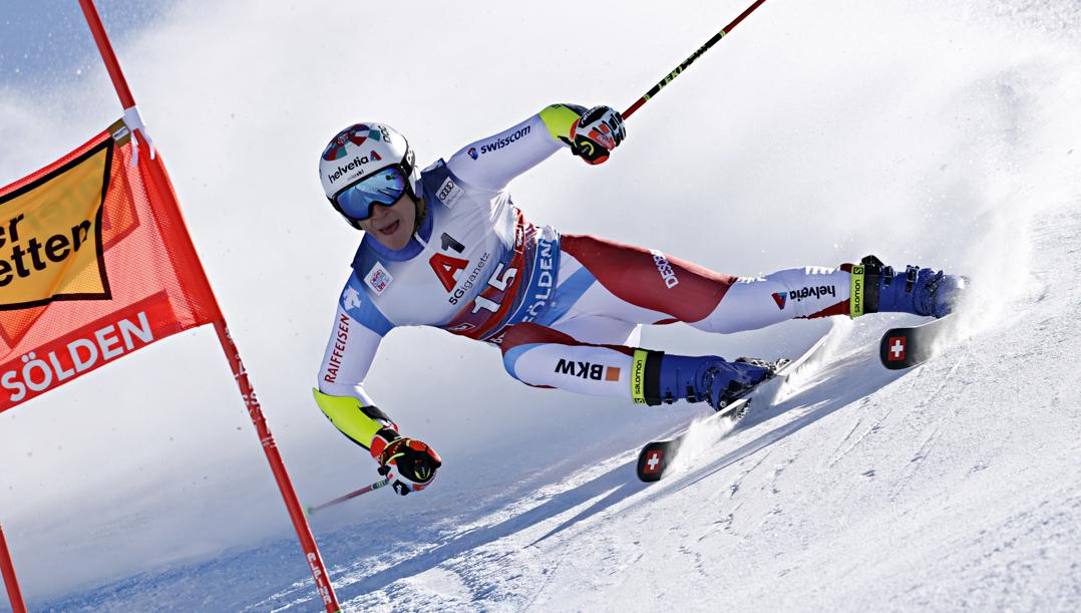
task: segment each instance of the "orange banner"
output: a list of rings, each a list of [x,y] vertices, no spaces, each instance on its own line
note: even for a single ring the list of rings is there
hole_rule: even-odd
[[[0,190],[0,408],[1,412],[164,337],[221,318],[185,227],[160,157],[150,161],[144,150],[136,167],[131,166],[133,150],[127,129],[119,122],[57,162]]]

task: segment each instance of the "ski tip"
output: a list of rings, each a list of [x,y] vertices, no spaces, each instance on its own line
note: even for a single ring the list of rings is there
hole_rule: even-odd
[[[891,370],[902,370],[916,366],[930,359],[941,350],[944,338],[948,337],[952,315],[948,315],[942,318],[930,320],[913,326],[892,328],[888,329],[881,338],[879,355],[882,366]]]
[[[654,482],[661,479],[669,461],[670,441],[654,441],[643,447],[639,454],[637,465],[637,477],[644,482]]]

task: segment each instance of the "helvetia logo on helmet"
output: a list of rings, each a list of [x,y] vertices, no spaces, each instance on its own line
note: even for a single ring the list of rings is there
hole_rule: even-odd
[[[783,310],[785,306],[787,297],[787,292],[778,292],[771,295],[779,309]]]
[[[383,159],[375,150],[371,150],[368,156],[358,156],[343,166],[339,165],[334,172],[328,175],[328,181],[332,184],[347,174],[361,168],[365,165],[376,161],[380,161]]]

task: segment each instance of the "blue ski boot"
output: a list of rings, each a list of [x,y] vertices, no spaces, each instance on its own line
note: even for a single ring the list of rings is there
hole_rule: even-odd
[[[763,360],[741,358],[731,363],[717,356],[700,356],[696,357],[667,355],[662,352],[642,351],[646,356],[641,370],[644,374],[641,389],[635,388],[635,401],[652,405],[684,399],[691,403],[705,401],[715,409],[719,409],[750,391],[754,386],[770,377],[776,368],[774,363]]]
[[[900,312],[940,318],[952,312],[965,288],[967,280],[963,277],[945,274],[941,271],[913,266],[907,266],[903,274],[896,274],[893,268],[885,265],[873,254],[862,259],[860,265],[851,267],[850,272],[853,276],[851,299],[851,315],[858,316],[866,313],[885,312]]]

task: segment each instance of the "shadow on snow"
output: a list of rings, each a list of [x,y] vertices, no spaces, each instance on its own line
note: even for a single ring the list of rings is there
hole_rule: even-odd
[[[656,490],[634,500],[634,506],[646,505],[660,497],[672,495],[786,438],[819,420],[867,396],[904,375],[906,371],[888,371],[879,366],[877,356],[866,350],[861,350],[831,363],[795,395],[758,412],[751,410],[734,432],[742,431],[768,423],[789,412],[804,409],[806,413],[788,423],[770,430],[704,466],[674,478],[672,487],[660,488],[642,483],[635,478],[634,461],[628,461],[581,485],[553,496],[539,505],[498,524],[461,533],[433,549],[375,573],[338,590],[344,601],[385,587],[395,581],[422,573],[468,552],[475,551],[503,538],[514,535],[593,500],[592,504],[530,542],[528,546],[535,546],[647,489]]]

